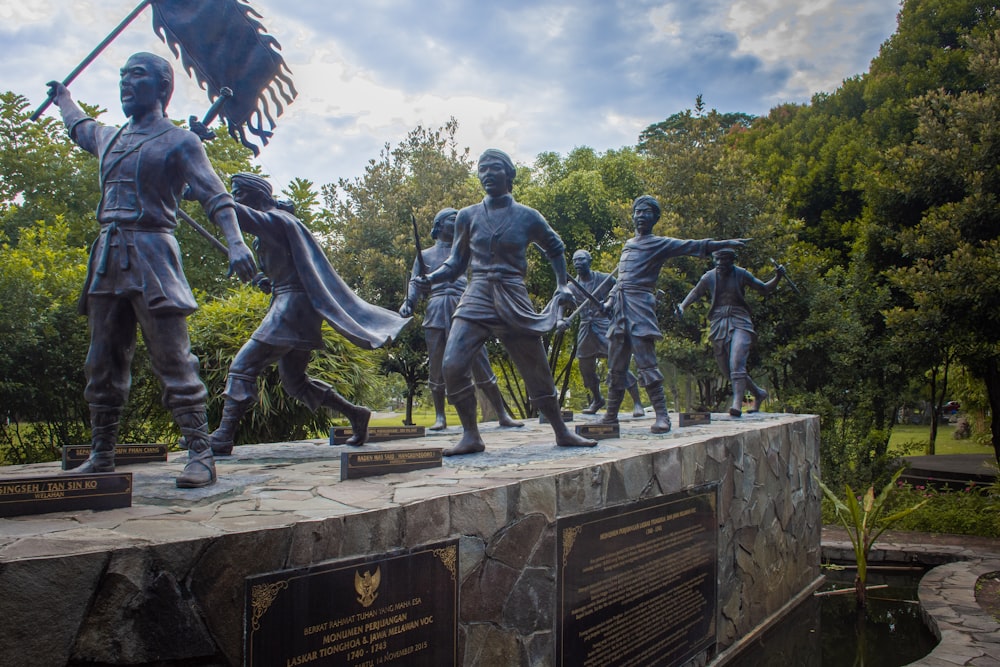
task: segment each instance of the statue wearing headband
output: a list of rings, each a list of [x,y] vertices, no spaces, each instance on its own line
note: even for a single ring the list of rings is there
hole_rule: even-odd
[[[148,52],[132,55],[120,71],[121,104],[129,123],[120,128],[108,127],[85,115],[62,83],[50,81],[50,95],[58,108],[74,142],[100,159],[101,200],[96,213],[101,232],[93,245],[80,307],[89,321],[90,343],[85,369],[92,435],[91,456],[75,473],[112,472],[120,418],[131,384],[130,366],[136,346],[136,326],[141,328],[155,374],[162,381],[164,406],[171,411],[189,449],[188,462],[175,484],[183,488],[208,486],[216,481],[216,472],[208,439],[205,404],[208,395],[198,373],[198,359],[191,353],[186,317],[198,308],[182,269],[180,250],[174,234],[177,208],[185,191],[200,202],[209,218],[222,229],[228,245],[231,271],[248,281],[256,271],[253,257],[240,235],[232,199],[213,169],[198,136],[173,124],[165,113],[173,88],[173,70],[166,60]]]
[[[407,317],[412,315],[414,307],[423,295],[427,295],[427,304],[423,321],[428,352],[429,375],[428,384],[432,395],[436,416],[435,422],[428,430],[443,430],[447,425],[444,404],[446,391],[443,373],[444,353],[454,311],[468,282],[464,274],[451,281],[445,281],[422,287],[416,279],[421,275],[420,261],[415,258],[405,300],[399,310],[400,315]],[[522,427],[522,423],[513,419],[507,411],[484,345],[470,360],[473,379],[476,386],[491,403],[498,416],[498,424],[503,427]],[[435,241],[435,246],[422,251],[423,265],[427,271],[432,271],[441,265],[450,255],[454,238],[455,222],[458,211],[452,208],[444,208],[436,214],[431,234]]]
[[[577,336],[576,356],[582,380],[591,397],[591,403],[580,412],[587,414],[594,414],[606,405],[602,395],[597,370],[597,358],[608,359],[609,344],[607,333],[610,321],[606,312],[592,303],[580,289],[570,285],[576,303],[580,308]],[[577,284],[597,299],[605,299],[617,281],[612,275],[592,270],[592,255],[586,250],[580,249],[573,254],[572,261],[577,273]],[[641,417],[645,415],[635,376],[627,371],[627,389],[633,401],[633,417]],[[560,326],[568,329],[570,323],[563,321]]]
[[[353,434],[346,444],[363,445],[367,438],[370,409],[350,402],[326,383],[308,376],[306,370],[314,349],[323,348],[321,329],[324,320],[356,346],[372,350],[391,341],[409,320],[361,299],[343,282],[308,229],[290,212],[273,200],[271,184],[255,174],[236,174],[231,178],[236,210],[241,230],[256,237],[254,244],[262,271],[266,274],[272,295],[271,305],[263,321],[237,354],[230,367],[224,396],[225,400],[220,426],[210,435],[211,447],[217,456],[232,453],[235,432],[241,418],[257,399],[257,377],[275,362],[285,391],[314,411],[323,407],[343,413],[352,425]]]
[[[769,394],[754,382],[747,372],[747,360],[756,336],[750,317],[751,313],[744,297],[746,288],[749,287],[765,295],[773,292],[785,270],[783,266],[778,266],[774,277],[765,284],[746,270],[735,265],[735,250],[723,249],[713,253],[715,268],[706,272],[677,308],[680,316],[691,303],[708,294],[712,300],[709,313],[710,333],[715,358],[723,376],[730,379],[733,393],[729,414],[734,417],[740,417],[742,413],[742,404],[745,393],[749,390],[755,400],[749,412],[757,412]]]
[[[444,376],[449,399],[459,414],[464,433],[458,444],[443,453],[449,455],[476,453],[485,449],[476,420],[477,408],[470,363],[487,339],[493,336],[499,338],[524,380],[532,403],[551,423],[558,446],[593,446],[597,443],[570,431],[562,419],[552,375],[549,369],[541,336],[554,328],[560,316],[559,303],[573,303],[567,284],[563,241],[539,212],[515,202],[511,194],[516,171],[510,158],[501,151],[490,148],[480,156],[477,169],[478,177],[486,195],[482,202],[462,209],[456,219],[456,232],[451,254],[441,266],[419,281],[428,284],[451,281],[471,270],[470,280],[455,311],[444,357]],[[525,286],[527,267],[527,248],[533,244],[540,248],[551,264],[558,285],[555,297],[541,314],[535,311]]]
[[[744,246],[745,239],[715,240],[683,240],[652,235],[652,230],[661,215],[660,204],[653,196],[642,195],[633,202],[634,237],[626,241],[620,258],[618,282],[604,305],[611,315],[609,330],[609,384],[607,410],[602,423],[617,423],[619,409],[627,384],[627,372],[631,358],[635,357],[639,384],[645,388],[657,417],[650,429],[653,433],[667,433],[671,428],[663,385],[663,378],[655,352],[655,342],[662,337],[655,313],[656,285],[662,265],[670,258],[687,255],[705,257],[719,249]]]

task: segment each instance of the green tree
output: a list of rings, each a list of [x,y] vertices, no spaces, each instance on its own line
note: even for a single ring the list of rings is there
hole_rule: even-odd
[[[444,207],[461,208],[481,198],[478,182],[471,176],[472,165],[467,149],[459,149],[455,140],[458,123],[452,119],[444,127],[434,130],[418,127],[393,149],[386,145],[377,159],[370,160],[363,176],[326,185],[322,189],[323,208],[317,216],[316,225],[329,245],[332,263],[347,283],[366,301],[394,310],[402,303],[415,252],[411,215],[416,219],[423,248],[429,245],[433,217]],[[406,384],[408,395],[406,422],[412,422],[412,401],[427,377],[426,346],[419,316],[401,332],[398,340],[381,353],[381,371],[401,374]]]
[[[879,211],[899,232],[893,243],[903,260],[887,272],[893,286],[899,290],[903,298],[887,314],[890,326],[904,341],[913,342],[915,329],[924,332],[924,345],[933,351],[924,357],[946,363],[953,355],[985,383],[992,413],[993,446],[1000,461],[1000,223],[1000,169],[1000,29],[984,34],[970,34],[962,40],[968,59],[972,89],[955,92],[937,90],[920,97],[913,104],[918,120],[912,141],[886,151],[885,171],[877,178]]]

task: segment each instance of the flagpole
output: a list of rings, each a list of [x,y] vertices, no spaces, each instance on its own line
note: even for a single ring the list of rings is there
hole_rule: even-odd
[[[61,82],[68,87],[73,80],[122,32],[153,0],[142,0],[139,4],[71,73]],[[30,121],[36,121],[52,102],[53,98],[49,96],[30,117]]]

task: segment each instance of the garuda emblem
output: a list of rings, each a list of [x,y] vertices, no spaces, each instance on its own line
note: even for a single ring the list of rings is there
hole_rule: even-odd
[[[377,568],[373,574],[366,570],[362,575],[358,570],[355,574],[355,587],[359,596],[356,600],[366,608],[373,604],[378,595],[378,588],[380,584],[381,578],[380,568]]]

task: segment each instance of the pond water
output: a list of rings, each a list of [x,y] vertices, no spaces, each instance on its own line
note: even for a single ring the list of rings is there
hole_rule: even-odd
[[[899,667],[923,658],[936,646],[937,640],[923,622],[917,601],[917,589],[922,572],[891,572],[869,571],[868,586],[887,584],[890,588],[870,590],[867,613],[857,614],[854,595],[812,596],[793,610],[732,662],[737,667]],[[854,570],[826,571],[827,581],[820,591],[853,586]]]

